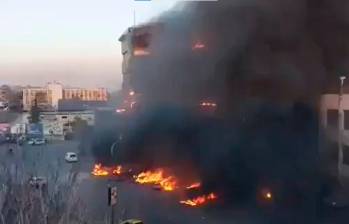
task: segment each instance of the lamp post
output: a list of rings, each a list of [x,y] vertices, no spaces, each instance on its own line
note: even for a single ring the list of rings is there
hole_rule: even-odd
[[[344,118],[344,114],[342,108],[343,91],[344,81],[347,78],[344,76],[340,76],[340,85],[338,101],[338,144],[338,179],[341,180],[342,169],[343,161],[343,134]]]
[[[110,150],[111,157],[112,156],[114,156],[114,152],[116,145],[117,147],[118,141],[116,141],[111,145]]]

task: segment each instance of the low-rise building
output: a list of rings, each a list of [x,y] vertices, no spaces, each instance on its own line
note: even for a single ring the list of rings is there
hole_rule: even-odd
[[[58,110],[60,100],[78,100],[86,102],[95,101],[102,102],[106,102],[108,99],[108,93],[106,88],[90,88],[92,89],[84,88],[78,88],[64,87],[61,83],[57,82],[52,82],[43,87],[36,87],[28,86],[23,89],[23,111],[30,111],[32,107],[35,103],[35,101],[42,111],[54,111]]]
[[[72,127],[74,123],[77,119],[80,119],[87,122],[85,123],[90,126],[94,126],[95,122],[95,115],[93,111],[61,111],[59,112],[41,112],[40,115],[40,120],[43,125],[43,131],[45,136],[53,136],[61,138],[64,138],[65,134],[71,132],[72,132]]]
[[[50,97],[51,95],[50,91],[47,88],[43,87],[38,87],[28,86],[23,89],[23,110],[26,111],[30,111],[32,107],[35,103],[35,101],[40,108],[47,108],[51,103]]]
[[[12,95],[12,92],[10,86],[6,85],[2,85],[1,87],[0,85],[0,101],[3,102],[7,102],[7,104],[10,100]]]
[[[78,99],[82,101],[106,101],[108,100],[108,96],[106,88],[97,88],[93,89],[81,88],[64,88],[63,91],[63,95],[62,99],[68,99],[66,100],[73,99]]]

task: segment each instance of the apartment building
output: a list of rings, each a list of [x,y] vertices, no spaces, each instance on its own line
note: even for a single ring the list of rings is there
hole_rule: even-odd
[[[107,88],[78,88],[64,87],[61,83],[57,82],[52,82],[43,87],[36,87],[28,86],[23,88],[23,111],[29,111],[36,101],[39,107],[44,111],[54,111],[58,109],[58,102],[63,99],[77,99],[83,101],[98,101],[107,102],[108,98]]]

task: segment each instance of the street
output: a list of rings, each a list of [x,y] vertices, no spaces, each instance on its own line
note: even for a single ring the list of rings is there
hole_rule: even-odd
[[[22,148],[15,145],[3,145],[0,147],[1,161],[9,167],[15,167],[24,166],[25,173],[17,175],[23,178],[29,178],[31,175],[47,177],[49,186],[51,181],[53,181],[54,175],[58,175],[58,180],[67,182],[69,173],[77,173],[78,196],[86,207],[86,211],[88,219],[92,223],[101,223],[110,217],[110,208],[107,204],[107,189],[110,184],[118,187],[118,201],[115,210],[115,220],[122,220],[130,218],[138,218],[143,220],[147,223],[211,223],[214,218],[214,223],[230,223],[230,219],[228,215],[222,216],[214,215],[211,217],[202,210],[197,208],[186,207],[178,203],[179,197],[174,193],[170,193],[153,190],[151,187],[137,185],[129,181],[121,182],[112,181],[105,178],[97,178],[90,175],[90,172],[93,165],[93,159],[86,157],[82,157],[78,163],[65,163],[64,158],[65,152],[77,152],[78,142],[57,142],[39,146],[34,146],[24,145]],[[13,155],[8,153],[9,147],[14,149]]]
[[[27,179],[32,175],[46,177],[48,181],[49,188],[52,189],[52,183],[64,182],[68,183],[70,174],[74,173],[78,175],[73,186],[77,186],[77,197],[85,207],[86,216],[90,223],[103,223],[110,218],[111,209],[107,204],[107,190],[110,185],[117,186],[118,191],[117,204],[114,209],[115,213],[115,220],[119,221],[131,218],[137,218],[142,220],[146,223],[155,223],[159,224],[166,223],[174,224],[181,223],[195,223],[200,224],[219,223],[224,224],[229,223],[233,220],[237,223],[270,223],[268,217],[264,216],[260,213],[247,209],[225,209],[221,208],[208,210],[203,208],[193,208],[184,206],[178,203],[179,197],[175,192],[167,192],[157,191],[147,186],[141,186],[129,181],[117,182],[101,177],[96,177],[89,175],[93,164],[93,159],[87,156],[81,157],[78,163],[65,163],[64,156],[66,152],[78,152],[77,148],[78,142],[70,141],[62,142],[54,142],[40,146],[33,146],[25,145],[21,147],[11,144],[9,145],[5,144],[0,147],[1,158],[0,162],[6,165],[9,170],[21,179]],[[321,218],[318,223],[346,223],[340,221],[348,219],[348,209],[343,210],[329,210],[322,213]],[[287,223],[294,223],[299,217],[290,217]],[[17,173],[20,166],[24,167],[24,173]],[[13,154],[8,153],[8,148],[13,148]]]

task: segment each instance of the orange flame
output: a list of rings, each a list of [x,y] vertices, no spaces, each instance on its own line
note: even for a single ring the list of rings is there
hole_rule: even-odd
[[[201,185],[201,183],[199,182],[198,182],[191,184],[191,185],[186,187],[186,189],[195,189],[200,187]]]
[[[112,173],[115,175],[120,175],[122,172],[122,166],[118,165],[117,167],[112,170]]]
[[[163,190],[168,191],[173,191],[176,187],[177,182],[175,177],[173,176],[164,177],[164,173],[162,169],[159,169],[155,171],[149,171],[143,172],[135,176],[135,182],[142,184],[151,184],[160,185]]]
[[[108,176],[109,174],[109,172],[104,168],[103,168],[101,164],[95,164],[92,173],[91,171],[92,175],[97,176]]]
[[[217,199],[217,197],[214,193],[210,193],[210,194],[197,197],[193,199],[183,200],[179,202],[182,204],[183,204],[194,207],[202,205],[209,201],[211,201]]]
[[[122,166],[119,165],[115,167],[105,167],[100,164],[95,164],[93,169],[91,173],[92,175],[97,176],[109,176],[110,174],[115,175],[120,175],[122,172]]]
[[[141,48],[135,48],[133,52],[134,56],[145,56],[150,55],[150,52],[145,49]]]

